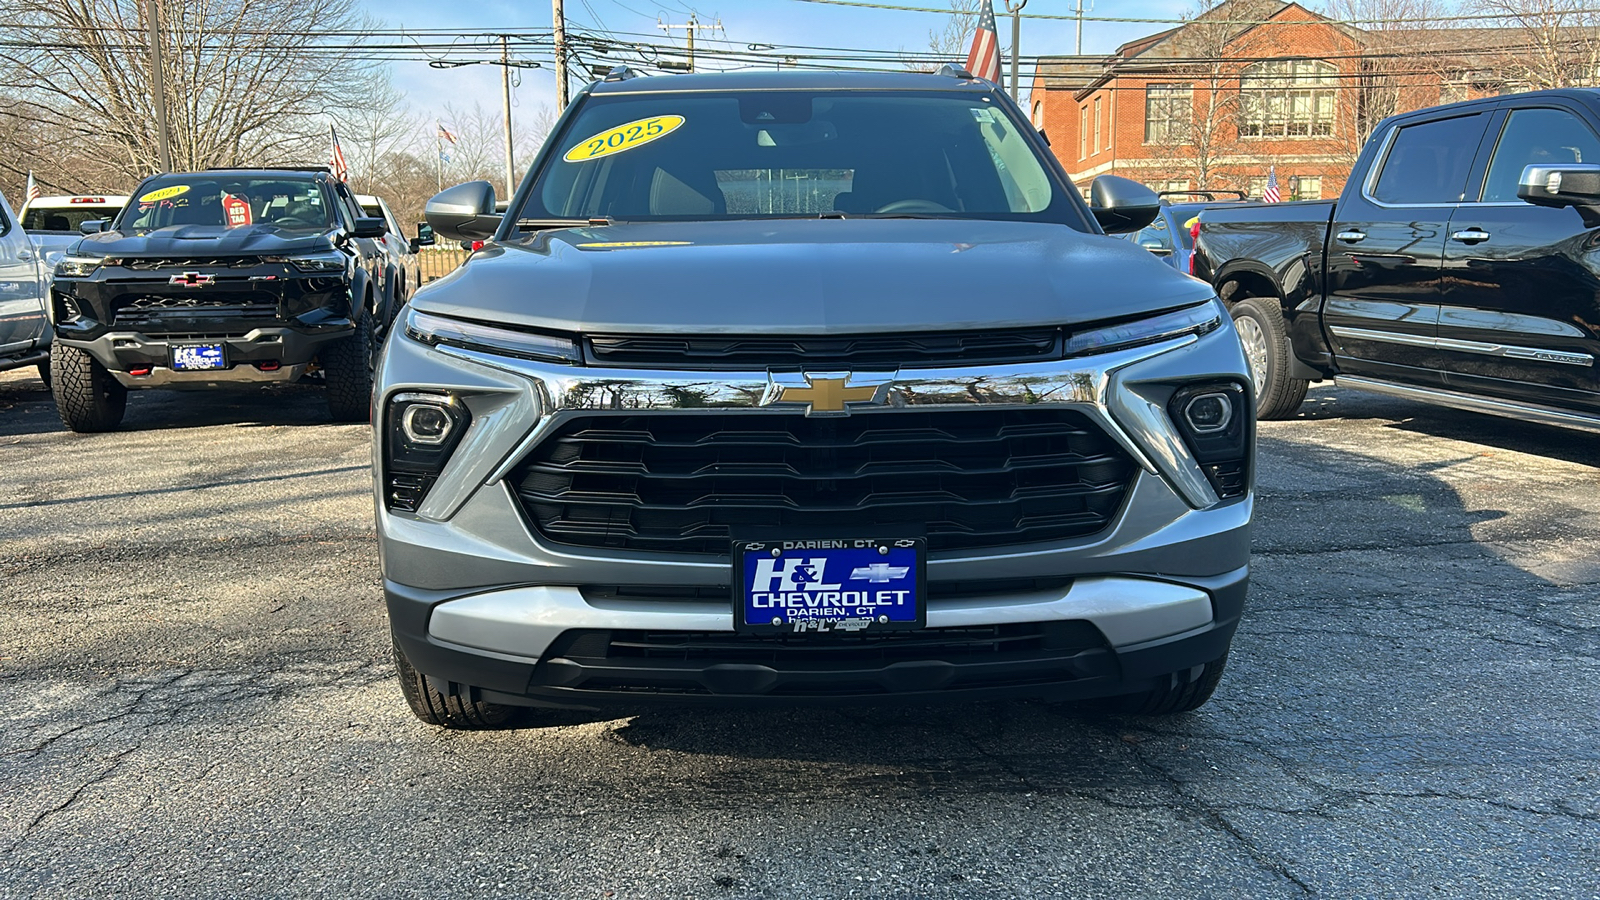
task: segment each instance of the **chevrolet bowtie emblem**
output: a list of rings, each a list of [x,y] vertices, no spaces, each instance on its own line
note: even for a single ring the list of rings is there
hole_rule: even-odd
[[[774,384],[775,390],[769,393],[769,403],[798,404],[807,404],[807,414],[848,414],[848,405],[878,402],[880,391],[887,387],[887,382],[856,382],[850,374],[836,377],[805,374],[805,386],[794,384]]]
[[[179,275],[170,276],[169,284],[178,286],[191,287],[200,287],[212,284],[215,279],[214,275],[195,272],[185,272]]]

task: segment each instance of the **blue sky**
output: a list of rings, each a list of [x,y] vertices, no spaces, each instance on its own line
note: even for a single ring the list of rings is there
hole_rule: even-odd
[[[924,51],[930,29],[943,28],[944,15],[834,6],[790,0],[723,0],[704,3],[686,0],[564,0],[570,25],[666,36],[657,29],[657,20],[682,24],[693,11],[702,23],[720,19],[728,42],[737,47],[755,43]],[[486,0],[456,5],[430,0],[365,0],[369,13],[389,27],[438,28],[472,31],[501,28],[548,29],[551,24],[549,0]],[[394,83],[408,94],[414,111],[431,119],[445,101],[463,107],[477,100],[492,108],[500,103],[499,69],[488,65],[435,70],[420,62],[394,63]],[[1072,53],[1074,42],[1073,22],[1024,19],[1021,46],[1025,54]],[[1172,18],[1193,8],[1188,0],[1084,0],[1089,15]],[[1084,23],[1084,52],[1104,52],[1129,39],[1168,27],[1163,25],[1091,22]],[[516,92],[516,106],[531,109],[542,103],[554,106],[554,82],[547,69],[522,70],[522,81]],[[1073,12],[1073,0],[1028,0],[1027,12],[1066,14]],[[880,0],[891,5],[942,7],[947,0]],[[1002,42],[1009,42],[1009,19],[1001,18]],[[682,30],[674,33],[673,41],[682,44]],[[994,0],[998,12],[1004,8],[1004,0]]]

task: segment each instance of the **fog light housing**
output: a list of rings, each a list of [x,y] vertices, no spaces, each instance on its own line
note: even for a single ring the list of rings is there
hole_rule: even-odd
[[[447,394],[404,392],[389,398],[385,419],[384,465],[384,498],[386,508],[393,511],[415,512],[440,474],[470,425],[471,416],[459,398]]]
[[[1183,386],[1174,393],[1168,405],[1168,413],[1219,497],[1225,500],[1240,497],[1248,493],[1250,482],[1250,462],[1253,455],[1254,435],[1253,401],[1243,385],[1234,381]]]

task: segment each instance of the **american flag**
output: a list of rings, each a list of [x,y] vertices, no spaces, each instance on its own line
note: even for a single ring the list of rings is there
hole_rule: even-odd
[[[347,163],[334,126],[330,124],[330,132],[332,144],[332,156],[329,164],[335,177],[342,181],[348,181],[349,172]]]
[[[437,136],[442,139],[447,141],[453,145],[457,143],[457,139],[442,123],[436,122],[437,130]]]
[[[967,71],[980,78],[998,83],[1000,78],[1000,57],[997,30],[992,0],[985,0],[980,10],[980,15],[970,52],[966,64]]]
[[[25,195],[25,201],[32,201],[38,199],[41,195],[41,191],[34,178],[32,171],[30,170],[27,177]]]
[[[1275,166],[1270,166],[1266,184],[1262,200],[1268,203],[1276,203],[1281,201],[1281,196],[1277,178],[1275,172]]]

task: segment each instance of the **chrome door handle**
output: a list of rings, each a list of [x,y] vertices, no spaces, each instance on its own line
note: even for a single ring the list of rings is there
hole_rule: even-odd
[[[30,260],[34,258],[33,253],[27,250],[19,250],[16,257],[20,260]]]
[[[1451,240],[1469,244],[1482,242],[1488,240],[1492,235],[1479,229],[1474,228],[1464,230],[1455,232],[1451,234]]]
[[[1342,242],[1349,243],[1357,243],[1365,239],[1366,236],[1364,232],[1357,230],[1343,231],[1336,234],[1336,239]]]

